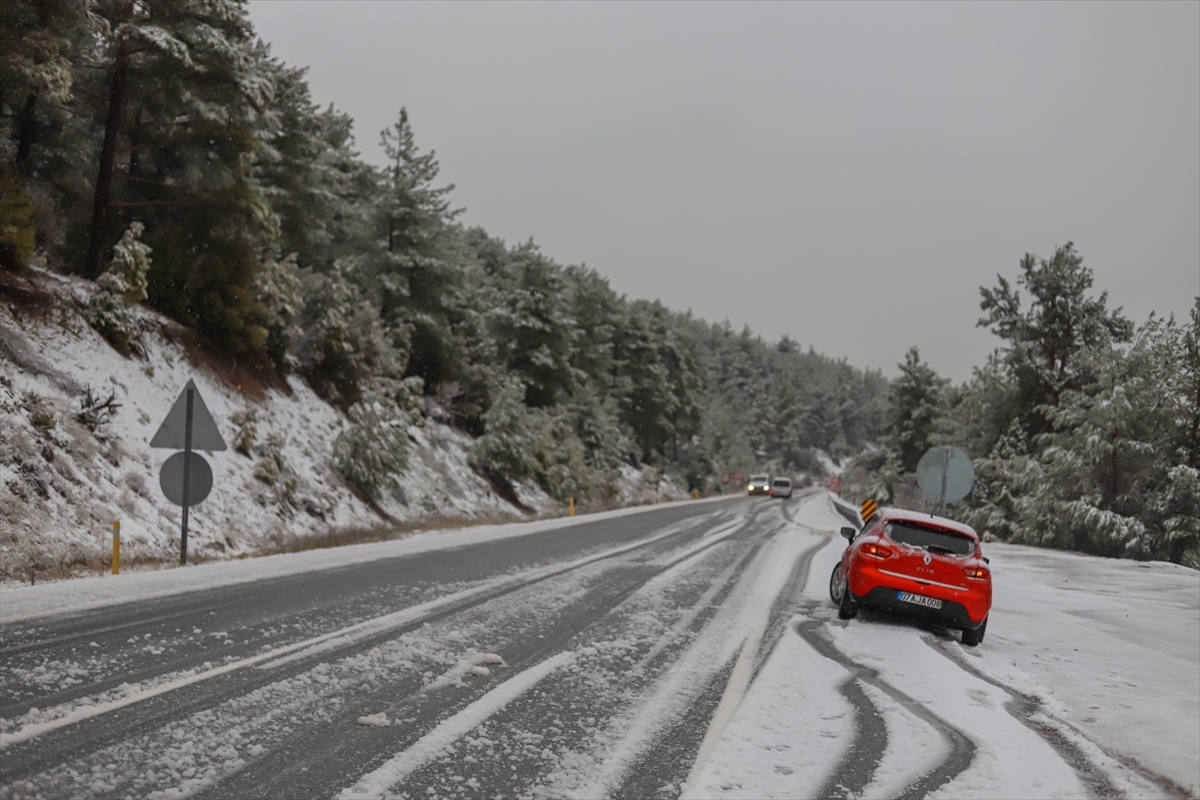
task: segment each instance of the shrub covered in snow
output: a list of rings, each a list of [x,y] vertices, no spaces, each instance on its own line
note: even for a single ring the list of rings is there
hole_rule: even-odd
[[[383,489],[398,485],[399,476],[407,464],[409,439],[407,429],[412,420],[391,398],[373,393],[351,406],[348,415],[353,424],[336,439],[333,446],[333,456],[339,473],[348,481],[374,496]]]

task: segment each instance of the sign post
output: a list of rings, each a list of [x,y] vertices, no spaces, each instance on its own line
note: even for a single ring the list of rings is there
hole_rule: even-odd
[[[182,447],[183,452],[172,455],[164,464],[160,473],[160,485],[167,499],[182,507],[180,550],[180,565],[187,565],[187,536],[189,508],[205,499],[212,489],[212,471],[204,458],[193,451],[193,447],[209,451],[225,451],[226,445],[194,382],[190,379],[150,443],[151,447],[175,449]]]
[[[927,451],[922,457],[917,467],[917,478],[918,484],[927,497],[939,508],[939,513],[944,516],[947,502],[957,502],[965,497],[971,490],[975,477],[972,463],[966,452],[960,448],[952,446],[936,446]]]
[[[182,517],[180,555],[180,565],[186,565],[187,551],[187,533],[190,492],[191,486],[191,455],[194,411],[194,398],[195,390],[190,381],[185,389],[186,397],[186,417],[182,486]]]

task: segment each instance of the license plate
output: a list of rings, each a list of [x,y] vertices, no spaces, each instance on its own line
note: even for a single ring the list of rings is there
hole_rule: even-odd
[[[934,609],[941,609],[943,604],[943,600],[919,595],[904,591],[897,591],[897,600]]]

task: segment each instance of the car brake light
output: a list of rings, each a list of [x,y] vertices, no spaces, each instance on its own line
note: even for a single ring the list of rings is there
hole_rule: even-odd
[[[888,548],[875,544],[867,544],[862,548],[862,552],[867,555],[882,560],[890,557],[895,554]]]
[[[980,567],[963,568],[964,573],[969,579],[985,581],[990,580],[990,574],[987,569]]]

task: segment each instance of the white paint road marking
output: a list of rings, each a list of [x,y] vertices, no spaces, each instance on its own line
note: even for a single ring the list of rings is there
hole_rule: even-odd
[[[575,652],[565,651],[520,673],[497,687],[459,712],[440,723],[430,732],[377,769],[364,776],[336,796],[337,800],[369,800],[383,797],[388,790],[419,768],[443,754],[448,747],[516,699],[554,671],[572,662],[575,657]]]

